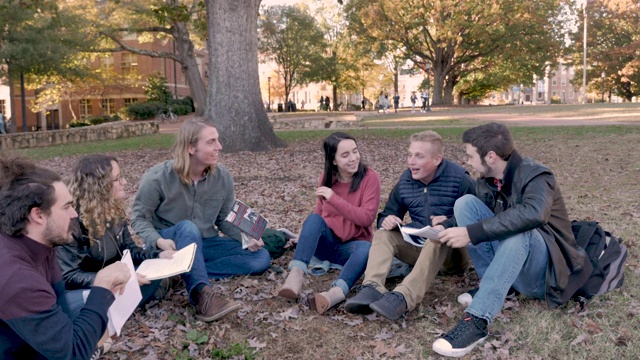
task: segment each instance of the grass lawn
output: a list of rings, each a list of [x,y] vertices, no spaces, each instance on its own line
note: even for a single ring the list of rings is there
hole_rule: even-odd
[[[455,302],[457,295],[477,285],[476,274],[437,277],[420,305],[402,320],[392,322],[373,316],[352,316],[339,306],[320,316],[308,308],[307,295],[326,290],[338,274],[334,272],[318,277],[310,277],[303,287],[303,297],[297,302],[288,302],[275,296],[286,274],[269,272],[260,276],[241,277],[214,282],[216,292],[244,303],[242,309],[220,321],[206,324],[195,320],[193,308],[188,305],[183,285],[176,285],[170,295],[157,306],[135,313],[105,359],[133,358],[222,359],[239,358],[290,359],[440,359],[431,350],[431,345],[441,332],[449,330],[459,319],[464,309]],[[584,313],[577,313],[574,302],[555,310],[547,310],[543,302],[520,298],[509,300],[491,327],[489,339],[465,359],[636,359],[640,353],[640,283],[638,260],[640,229],[640,126],[632,125],[596,126],[512,127],[513,135],[519,152],[546,164],[556,173],[571,218],[597,220],[607,229],[622,237],[630,252],[625,271],[626,281],[623,288],[594,299]],[[278,131],[288,148],[252,154],[249,162],[246,154],[223,154],[220,161],[234,174],[237,197],[248,203],[266,217],[273,228],[286,227],[297,232],[314,205],[314,191],[322,166],[321,139],[332,131]],[[95,152],[110,152],[118,157],[129,182],[128,197],[132,197],[143,172],[156,163],[170,158],[171,135],[155,135],[150,137],[20,151],[63,174],[68,172],[72,163],[79,155]],[[362,129],[346,130],[356,136],[363,159],[381,174],[383,202],[406,165],[406,150],[409,135],[423,128]],[[461,162],[464,154],[459,138],[467,125],[431,127],[445,137],[447,158]],[[273,263],[285,269],[293,254],[290,250]]]

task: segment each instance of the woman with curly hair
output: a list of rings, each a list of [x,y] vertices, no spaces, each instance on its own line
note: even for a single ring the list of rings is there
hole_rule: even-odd
[[[139,266],[143,260],[153,258],[170,258],[175,251],[146,250],[135,243],[128,229],[124,205],[126,180],[115,157],[106,155],[91,155],[79,159],[74,165],[68,183],[69,190],[73,198],[73,205],[79,215],[73,230],[74,242],[57,248],[58,258],[67,290],[90,289],[94,281],[97,272],[106,266],[121,260],[124,251],[129,249],[135,267]],[[160,285],[162,280],[150,281],[138,274],[138,279],[143,297],[140,305],[150,300]]]

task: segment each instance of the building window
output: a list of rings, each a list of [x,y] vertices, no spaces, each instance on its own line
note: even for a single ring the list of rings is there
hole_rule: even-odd
[[[137,73],[137,69],[138,65],[137,60],[137,56],[136,54],[128,53],[123,53],[122,56],[122,60],[121,64],[122,72],[123,76],[129,76]]]
[[[570,91],[569,94],[569,98],[572,99],[574,98],[574,91]]]
[[[99,57],[99,66],[102,71],[111,71],[113,70],[113,66],[114,60],[112,55],[107,55],[109,56],[103,56]]]
[[[101,104],[102,114],[105,115],[111,115],[115,114],[115,99],[103,99],[101,100]]]
[[[566,77],[564,76],[562,76],[561,81],[561,86],[566,86]]]
[[[2,114],[4,116],[6,113],[6,100],[2,99],[1,101],[0,99],[0,114]]]
[[[557,81],[554,77],[554,79],[552,79],[552,86],[556,86],[557,85]]]
[[[181,72],[180,86],[181,85],[186,85],[187,81],[186,80],[186,74],[183,69]]]
[[[128,106],[134,104],[134,103],[138,103],[138,98],[124,98],[124,106]]]
[[[552,91],[552,97],[556,97],[557,96],[557,92],[556,91]]]
[[[92,114],[92,100],[90,99],[80,99],[79,103],[80,105],[79,111],[80,119],[86,119],[86,118],[91,116]]]

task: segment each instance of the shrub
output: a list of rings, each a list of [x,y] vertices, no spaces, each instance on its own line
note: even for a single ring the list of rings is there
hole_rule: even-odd
[[[90,124],[82,120],[77,120],[69,123],[68,126],[70,128],[76,128],[81,127],[90,126]]]
[[[190,105],[172,105],[170,106],[173,113],[179,116],[184,115],[190,114],[192,109]]]
[[[153,119],[161,111],[165,110],[165,104],[158,102],[143,102],[139,103],[135,103],[121,109],[119,113],[122,118],[129,120],[140,120]]]
[[[108,115],[101,115],[103,116],[98,116],[90,117],[86,120],[84,121],[90,125],[96,125],[104,123],[116,121],[120,120],[120,117],[117,115],[112,115],[114,116]]]

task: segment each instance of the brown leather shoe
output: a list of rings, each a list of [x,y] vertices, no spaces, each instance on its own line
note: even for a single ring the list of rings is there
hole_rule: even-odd
[[[196,317],[198,320],[208,322],[217,320],[228,314],[242,305],[234,301],[226,300],[220,297],[215,296],[213,289],[209,286],[205,286],[195,297],[196,305]]]

